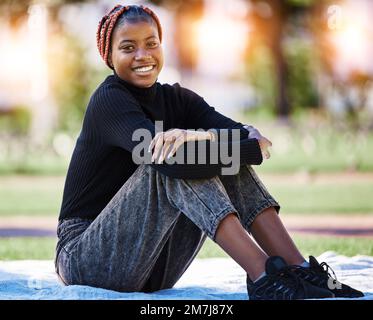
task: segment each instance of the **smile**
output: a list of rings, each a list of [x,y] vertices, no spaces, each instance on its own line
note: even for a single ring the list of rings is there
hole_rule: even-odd
[[[141,74],[149,72],[153,70],[154,68],[155,70],[155,65],[147,65],[149,66],[144,66],[133,68],[133,71],[137,72],[135,73],[139,73]]]

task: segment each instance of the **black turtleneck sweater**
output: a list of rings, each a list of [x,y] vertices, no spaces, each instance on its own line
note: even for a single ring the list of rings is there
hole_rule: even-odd
[[[139,141],[132,141],[132,135],[135,130],[142,128],[149,130],[154,138],[155,132],[155,121],[163,121],[163,132],[173,128],[188,129],[240,129],[241,134],[239,143],[241,164],[260,164],[263,160],[257,139],[247,139],[248,132],[242,128],[242,124],[234,121],[219,113],[205,102],[203,98],[195,93],[176,84],[172,85],[156,83],[149,88],[138,88],[124,81],[115,74],[106,78],[93,94],[86,110],[81,131],[76,143],[68,169],[59,219],[77,217],[94,219],[98,215],[120,188],[134,172],[138,166],[132,161],[132,151]],[[218,174],[223,166],[219,159],[219,164],[150,164],[157,170],[163,174],[175,178],[210,178]]]

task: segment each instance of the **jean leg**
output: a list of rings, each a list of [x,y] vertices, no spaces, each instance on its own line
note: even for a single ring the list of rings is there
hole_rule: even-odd
[[[122,187],[100,214],[83,233],[70,253],[71,284],[82,284],[122,291],[141,291],[149,277],[178,220],[181,213],[185,214],[201,231],[214,238],[218,224],[228,213],[236,211],[218,178],[194,180],[174,179],[163,175],[147,165],[141,165]],[[188,256],[182,267],[176,269],[174,278],[177,278],[191,261]],[[194,244],[195,252],[199,247]],[[171,239],[169,245],[174,246]]]
[[[206,234],[201,231],[192,221],[183,214],[181,214],[166,243],[151,272],[150,276],[142,290],[145,292],[151,292],[164,289],[172,288],[181,277],[190,265],[202,247],[202,246],[206,239]]]
[[[259,214],[269,207],[274,207],[279,214],[280,206],[278,202],[273,198],[250,165],[242,165],[238,174],[229,176],[225,175],[218,175],[225,188],[232,203],[237,210],[238,215],[242,224],[247,231],[250,232],[250,226],[257,216]]]

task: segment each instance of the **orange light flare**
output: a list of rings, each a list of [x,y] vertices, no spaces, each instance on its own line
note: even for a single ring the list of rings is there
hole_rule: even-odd
[[[359,72],[373,75],[373,66],[371,57],[373,56],[373,25],[369,16],[366,11],[361,7],[354,5],[354,3],[350,3],[345,6],[341,6],[341,20],[334,29],[329,28],[330,30],[327,36],[328,41],[334,49],[334,53],[333,62],[336,72],[342,75],[347,75],[352,72]]]
[[[244,15],[236,17],[228,14],[221,10],[210,11],[194,24],[193,29],[193,36],[198,52],[198,68],[200,72],[212,75],[232,75],[243,72],[243,65],[245,52],[248,44],[250,33],[250,28]]]
[[[47,93],[48,87],[46,54],[47,50],[47,11],[45,7],[41,5],[34,5],[29,7],[29,15],[27,20],[16,29],[11,28],[9,24],[5,23],[1,25],[0,36],[0,42],[1,46],[0,55],[0,85],[9,93],[27,92],[33,100],[37,101],[45,97]]]
[[[30,66],[32,62],[29,58],[29,41],[25,35],[26,33],[24,29],[19,30],[15,31],[9,28],[7,29],[3,29],[0,34],[0,40],[3,45],[1,45],[0,58],[0,67],[2,75],[1,79],[9,84],[10,83],[15,83],[20,81],[24,81],[29,76],[30,72]]]

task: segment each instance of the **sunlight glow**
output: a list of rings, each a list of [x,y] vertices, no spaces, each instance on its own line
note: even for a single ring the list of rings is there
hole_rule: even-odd
[[[372,38],[373,40],[373,30],[367,8],[362,5],[360,7],[357,2],[348,2],[343,6],[341,8],[341,16],[342,22],[338,28],[329,34],[329,40],[335,49],[335,70],[343,77],[354,71],[363,72],[373,72],[371,57],[373,53]]]
[[[349,25],[345,28],[339,31],[333,35],[332,41],[335,46],[337,50],[340,61],[340,63],[345,63],[347,66],[360,68],[364,69],[371,63],[371,59],[368,55],[369,42],[367,37],[367,33],[362,26],[360,26],[355,23],[354,25]]]
[[[246,22],[233,19],[226,15],[215,13],[209,13],[202,18],[195,26],[197,45],[199,52],[199,70],[203,73],[228,75],[237,72],[242,64],[243,55],[246,49],[249,29]]]
[[[11,83],[21,81],[25,78],[25,73],[29,74],[28,70],[31,63],[28,57],[28,41],[21,29],[20,32],[15,32],[5,28],[2,31],[0,35],[0,40],[3,45],[2,46],[0,52],[0,67],[2,75],[2,81],[6,81],[8,84]]]
[[[34,80],[31,82],[31,96],[36,100],[42,100],[47,96],[48,90],[47,60],[47,10],[45,6],[39,5],[34,5],[30,7],[28,25],[30,45],[29,57],[31,61],[29,70],[31,73],[29,78]]]
[[[47,27],[47,14],[45,6],[35,5],[30,7],[28,23],[23,24],[22,26],[15,30],[6,25],[1,28],[0,35],[1,48],[0,53],[0,71],[1,69],[0,81],[2,87],[24,93],[27,92],[32,99],[37,100],[43,99],[47,95],[48,87],[46,50],[47,52],[47,35],[46,31]]]

